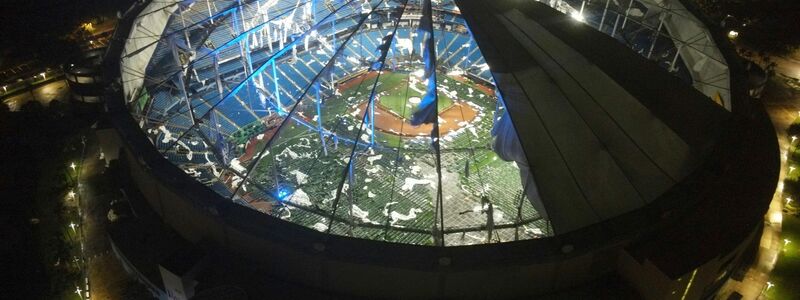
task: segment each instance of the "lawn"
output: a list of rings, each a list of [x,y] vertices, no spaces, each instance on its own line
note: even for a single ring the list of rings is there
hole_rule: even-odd
[[[783,248],[778,258],[775,268],[770,274],[770,282],[775,285],[764,292],[767,299],[797,299],[800,292],[800,217],[795,213],[797,209],[797,201],[800,196],[800,163],[800,149],[796,141],[790,149],[788,165],[789,169],[784,180],[785,185],[784,192],[784,196],[789,196],[795,201],[790,203],[786,203],[786,209],[783,215],[781,235],[781,242]],[[800,117],[787,129],[788,136],[795,136],[800,135]]]
[[[765,293],[769,299],[798,299],[797,296],[800,291],[800,217],[785,214],[782,222],[781,243],[784,244],[783,251],[779,254],[778,261],[775,268],[770,275],[770,281],[775,285]]]

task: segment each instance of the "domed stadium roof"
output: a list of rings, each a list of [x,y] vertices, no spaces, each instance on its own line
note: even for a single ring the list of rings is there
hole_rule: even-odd
[[[701,93],[611,39],[580,40],[590,28],[533,2],[511,8],[497,16],[462,14],[460,7],[474,11],[491,4],[480,1],[369,0],[331,1],[218,1],[185,1],[149,7],[140,18],[169,13],[168,22],[159,24],[154,41],[129,39],[123,59],[123,83],[131,112],[159,151],[188,174],[231,201],[286,221],[331,234],[400,243],[447,246],[502,242],[551,236],[569,232],[642,208],[668,191],[704,162],[728,117],[726,111]],[[492,32],[497,23],[516,30]]]

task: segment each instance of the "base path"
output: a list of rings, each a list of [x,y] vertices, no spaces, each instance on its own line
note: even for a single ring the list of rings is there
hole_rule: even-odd
[[[378,105],[375,105],[375,129],[382,132],[395,135],[406,136],[429,136],[433,128],[433,124],[425,124],[417,126],[411,125],[408,120],[402,118],[393,113],[386,110]],[[440,122],[439,126],[440,136],[459,129],[465,125],[463,122],[470,123],[475,119],[478,113],[472,106],[462,101],[454,101],[454,104],[446,110],[439,113]],[[359,116],[361,119],[367,111],[367,102],[364,102],[356,108],[362,112]]]

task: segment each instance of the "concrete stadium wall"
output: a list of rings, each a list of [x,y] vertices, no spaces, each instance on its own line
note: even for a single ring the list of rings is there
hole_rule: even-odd
[[[130,274],[138,281],[143,284],[148,291],[155,297],[161,299],[160,296],[164,294],[163,290],[155,284],[149,280],[140,272],[135,267],[126,256],[116,245],[113,239],[110,236],[108,239],[113,253],[116,258],[120,261],[122,265],[124,270]]]
[[[725,267],[738,265],[744,258],[744,254],[750,245],[760,237],[760,228],[755,228],[746,239],[742,241],[734,251],[720,254],[719,256],[676,278],[670,278],[660,271],[657,266],[646,260],[641,263],[626,252],[623,253],[618,261],[618,273],[624,278],[646,299],[706,299],[714,295],[720,281],[728,278],[732,272]]]

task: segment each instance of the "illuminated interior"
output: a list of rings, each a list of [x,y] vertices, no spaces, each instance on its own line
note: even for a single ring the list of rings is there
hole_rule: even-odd
[[[156,147],[176,165],[226,198],[266,214],[327,233],[392,242],[431,245],[458,245],[528,239],[549,235],[548,224],[525,194],[517,162],[500,158],[493,149],[493,129],[505,109],[497,97],[491,73],[456,6],[450,1],[434,1],[430,15],[419,1],[259,1],[242,4],[236,1],[195,2],[178,8],[171,17],[146,69],[147,77],[129,104]],[[439,114],[417,123],[414,114],[422,114],[426,103]],[[424,62],[427,50],[437,59]],[[425,44],[431,36],[433,49]]]

